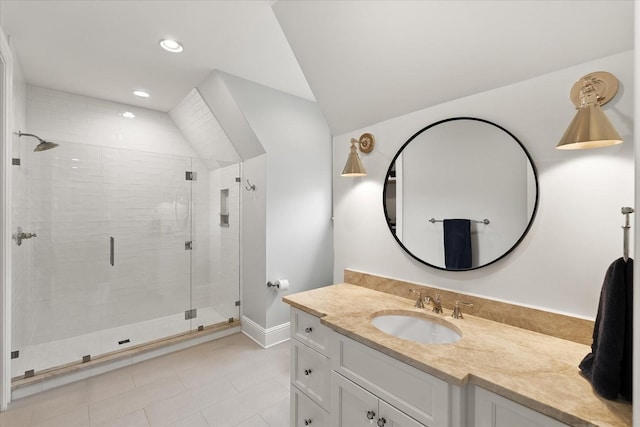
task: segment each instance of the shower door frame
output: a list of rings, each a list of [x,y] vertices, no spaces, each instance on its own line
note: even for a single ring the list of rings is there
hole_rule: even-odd
[[[0,376],[0,411],[5,410],[10,401],[11,391],[10,361],[11,325],[10,305],[11,297],[11,241],[10,236],[11,218],[10,213],[12,209],[11,200],[11,174],[9,162],[12,156],[12,141],[11,130],[13,118],[11,114],[13,101],[13,59],[10,47],[4,33],[0,27],[0,83],[2,90],[0,94],[0,141],[2,148],[0,152],[0,174],[2,178],[2,185],[0,189],[0,198],[2,218],[0,225],[0,235],[1,239],[0,250]]]
[[[27,148],[20,154],[22,171],[13,176],[13,220],[19,225],[37,228],[42,243],[40,255],[33,251],[32,257],[23,258],[15,244],[11,244],[13,267],[11,310],[12,320],[10,351],[20,351],[20,359],[11,360],[12,389],[21,373],[33,370],[38,373],[76,362],[87,354],[93,359],[105,354],[191,332],[194,325],[184,316],[191,308],[191,257],[194,252],[185,250],[185,242],[193,239],[192,231],[191,182],[185,179],[185,170],[191,170],[193,159],[189,157],[66,141],[54,157],[43,157]],[[166,194],[184,194],[184,217],[176,230],[156,235],[153,212],[146,212],[166,200]],[[24,215],[22,197],[25,193],[29,201],[51,198],[63,200],[70,205],[77,196],[93,202],[77,205],[79,216],[56,215],[69,210],[37,205],[29,206],[29,213],[51,209],[48,219]],[[59,296],[40,306],[40,300],[21,299],[21,290],[35,289],[35,296],[48,292]],[[31,191],[31,184],[40,189],[44,181],[39,175],[22,175],[31,169],[44,172],[48,177],[44,192]],[[123,187],[132,187],[130,177],[124,170],[135,171],[138,185],[123,198]],[[65,173],[73,157],[84,165],[72,176]],[[39,316],[19,316],[32,309],[44,314],[45,322],[30,323]],[[115,237],[115,263],[109,263],[109,236]],[[71,330],[59,336],[42,327],[48,324],[58,324],[56,331]],[[47,351],[48,345],[64,343],[65,351]],[[152,268],[156,259],[170,270],[158,275],[159,268]],[[162,298],[145,307],[150,295],[159,291]],[[81,183],[80,187],[74,185],[73,197],[63,190],[73,183]],[[24,271],[36,272],[42,267],[47,274],[27,276]],[[52,307],[65,307],[55,313],[47,311],[50,302]],[[147,173],[142,172],[134,166],[148,164]],[[69,305],[59,305],[63,300],[75,300]],[[82,350],[73,344],[83,340]],[[92,306],[90,317],[86,311],[87,306]],[[73,328],[74,323],[82,323],[83,327]],[[54,258],[59,244],[62,251]],[[148,329],[153,321],[161,323]],[[89,271],[79,265],[91,265]],[[137,325],[148,332],[141,334]],[[61,269],[51,268],[61,264],[65,266]],[[81,292],[89,288],[94,291],[87,293]],[[143,230],[141,236],[134,228]]]

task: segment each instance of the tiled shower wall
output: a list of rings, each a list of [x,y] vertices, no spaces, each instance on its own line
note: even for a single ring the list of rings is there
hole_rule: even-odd
[[[176,128],[167,114],[35,87],[27,87],[27,122],[24,131],[61,144],[56,149],[37,153],[32,152],[37,140],[27,137],[21,138],[19,148],[20,166],[14,166],[14,226],[21,225],[26,232],[36,232],[38,236],[14,247],[13,326],[13,348],[22,352],[12,364],[12,376],[20,375],[27,369],[40,369],[80,359],[86,354],[95,355],[239,316],[235,303],[238,293],[237,267],[220,263],[226,271],[211,271],[214,232],[210,227],[217,226],[217,211],[211,212],[211,201],[219,196],[210,192],[209,172]],[[109,261],[109,237],[115,237],[115,261],[113,267]],[[199,319],[184,321],[184,310],[198,308]],[[196,171],[198,179],[193,182],[185,181],[186,170]],[[185,251],[186,240],[194,240],[194,251]],[[122,116],[123,111],[132,111],[137,117],[129,120]],[[224,281],[227,275],[235,276],[235,282]],[[119,345],[118,341],[130,338],[130,343]],[[213,311],[214,305],[220,305],[221,313]]]
[[[210,251],[209,276],[213,284],[209,291],[201,292],[205,300],[203,306],[212,306],[214,313],[226,314],[227,318],[232,317],[226,302],[240,300],[237,287],[228,286],[229,283],[239,283],[240,265],[240,242],[239,238],[240,228],[240,193],[243,189],[242,183],[236,181],[241,175],[240,165],[233,165],[224,168],[218,169],[210,173],[210,182],[211,194],[209,211],[211,215],[210,230]],[[223,212],[221,208],[221,197],[220,193],[228,189],[227,211]],[[228,214],[226,225],[220,218],[223,213]]]
[[[27,128],[22,132],[34,133],[44,138],[63,142],[67,141],[108,147],[128,149],[154,153],[176,155],[188,157],[198,157],[165,112],[159,112],[123,104],[27,85]],[[121,115],[127,111],[134,113],[136,117],[132,120]]]

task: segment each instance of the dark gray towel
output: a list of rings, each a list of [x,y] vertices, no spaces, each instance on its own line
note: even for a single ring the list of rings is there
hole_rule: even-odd
[[[455,270],[472,268],[472,262],[470,220],[466,219],[443,219],[444,238],[445,266],[447,270]]]
[[[633,299],[633,259],[626,261],[621,257],[611,264],[606,273],[601,292],[593,335],[592,352],[583,359],[579,366],[584,376],[590,380],[596,392],[603,397],[609,399],[617,399],[619,396],[627,400],[632,401],[632,377],[633,313],[632,309]]]

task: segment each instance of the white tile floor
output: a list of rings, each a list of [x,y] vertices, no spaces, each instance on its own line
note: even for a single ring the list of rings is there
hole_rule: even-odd
[[[265,350],[242,334],[238,333],[227,337],[71,384],[11,402],[7,411],[0,413],[0,427],[15,427],[47,426],[56,427],[97,426],[132,427],[145,426],[224,427],[289,427],[289,343],[284,343]]]

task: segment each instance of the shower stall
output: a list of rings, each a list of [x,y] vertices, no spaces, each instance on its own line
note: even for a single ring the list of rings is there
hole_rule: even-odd
[[[161,154],[142,150],[57,140],[60,146],[44,151],[32,151],[37,142],[23,133],[19,143],[19,154],[12,166],[13,204],[12,221],[15,235],[12,258],[12,379],[23,378],[63,366],[80,363],[117,351],[211,327],[233,323],[239,319],[240,217],[240,162],[212,169],[199,157]]]

